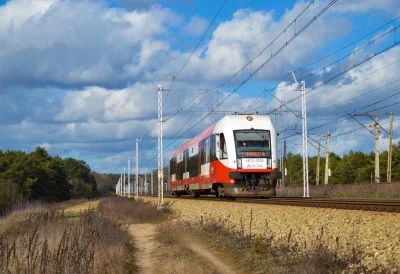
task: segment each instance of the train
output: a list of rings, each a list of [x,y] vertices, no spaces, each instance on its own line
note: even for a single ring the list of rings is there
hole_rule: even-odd
[[[275,186],[282,175],[278,170],[277,153],[277,135],[276,130],[269,116],[256,113],[236,113],[231,115],[227,115],[190,140],[174,151],[170,158],[170,185],[173,195],[179,196],[184,195],[192,195],[196,197],[203,195],[214,195],[221,198],[229,198],[254,196],[258,197],[271,196],[276,196]]]

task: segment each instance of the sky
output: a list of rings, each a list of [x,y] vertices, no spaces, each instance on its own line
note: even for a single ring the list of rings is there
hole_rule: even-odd
[[[32,151],[39,146],[46,148],[50,154],[84,159],[94,171],[102,173],[120,173],[127,164],[128,157],[135,158],[135,140],[139,139],[139,167],[142,173],[157,168],[157,85],[164,86],[163,103],[164,164],[168,163],[169,157],[175,149],[227,114],[244,111],[270,115],[287,144],[288,152],[301,153],[301,104],[299,87],[288,72],[293,70],[298,81],[305,80],[310,157],[317,154],[317,134],[321,134],[322,156],[325,152],[327,130],[331,131],[331,150],[341,156],[352,151],[372,152],[374,148],[373,119],[378,115],[380,128],[380,151],[388,150],[389,112],[393,112],[393,139],[396,144],[400,139],[400,54],[398,44],[400,40],[400,2],[396,0],[316,0],[313,4],[309,1],[177,0],[0,0],[0,149]]]

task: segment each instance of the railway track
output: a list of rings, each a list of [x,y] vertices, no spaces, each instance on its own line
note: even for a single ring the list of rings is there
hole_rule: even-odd
[[[400,199],[377,199],[373,198],[369,199],[366,198],[362,199],[334,198],[311,198],[289,197],[270,197],[266,198],[236,198],[233,202],[241,203],[266,204],[295,206],[306,207],[331,208],[337,209],[356,210],[387,212],[393,212],[400,213]],[[206,196],[201,196],[200,198],[196,198],[197,200],[210,201],[232,202],[229,200]],[[183,196],[176,199],[194,199],[193,196]],[[175,197],[173,196],[165,196],[166,198],[171,197]]]

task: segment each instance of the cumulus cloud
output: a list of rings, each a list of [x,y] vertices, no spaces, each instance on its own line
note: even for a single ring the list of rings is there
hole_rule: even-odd
[[[4,84],[47,85],[123,85],[143,76],[143,71],[156,69],[155,63],[143,62],[151,59],[146,52],[151,48],[153,56],[157,56],[157,52],[169,50],[167,41],[160,41],[159,37],[168,33],[168,27],[180,21],[179,16],[170,10],[159,6],[153,6],[147,10],[140,11],[136,10],[130,12],[116,8],[111,9],[103,2],[85,0],[81,1],[39,0],[35,1],[13,0],[0,7],[1,28],[0,33],[0,62],[5,65],[0,67],[0,79]]]
[[[207,26],[207,20],[194,15],[186,27],[181,16],[170,9],[155,4],[153,0],[116,0],[123,8],[111,8],[107,2],[90,0],[12,0],[0,7],[0,132],[0,142],[4,147],[30,149],[38,145],[46,146],[51,152],[63,155],[79,154],[98,171],[112,171],[123,163],[129,155],[133,155],[134,140],[146,131],[150,133],[141,142],[140,151],[155,147],[157,132],[157,84],[168,87],[170,74],[176,73],[192,52],[175,47],[171,41],[173,34],[182,31],[192,35],[201,35]],[[278,18],[272,11],[237,10],[232,17],[216,26],[211,36],[194,55],[176,80],[164,108],[164,118],[186,103],[197,94],[202,94],[184,109],[163,124],[166,150],[164,154],[166,158],[182,141],[195,135],[220,118],[221,114],[210,115],[195,125],[224,99],[224,104],[216,110],[246,110],[255,99],[248,95],[252,87],[245,86],[238,94],[229,95],[233,88],[267,59],[271,52],[267,51],[229,83],[218,89],[201,93],[200,88],[207,88],[230,77],[257,54],[285,28],[305,6],[305,2],[300,1]],[[352,1],[346,11],[340,2],[314,23],[254,77],[254,82],[264,84],[278,81],[289,70],[302,64],[329,43],[351,32],[351,13],[364,13],[371,10],[386,10],[389,5],[393,13],[399,6],[394,0],[384,0],[387,5],[378,5],[373,1]],[[308,95],[309,129],[335,117],[319,117],[336,111],[350,109],[375,99],[378,94],[389,95],[400,88],[397,84],[363,96],[366,91],[395,79],[400,66],[394,65],[391,69],[375,73],[361,81],[349,82],[400,57],[400,51],[393,49]],[[334,148],[343,153],[349,146],[362,150],[368,141],[360,141],[356,135],[349,134],[332,140]],[[331,67],[307,81],[307,89],[336,73],[339,68]],[[334,134],[341,134],[358,125],[354,121],[346,120],[335,129]],[[296,91],[276,93],[279,99],[287,101],[297,96]],[[298,120],[294,115],[285,114],[285,127]],[[259,107],[264,111],[267,97],[257,102],[251,109]],[[266,110],[279,107],[280,103],[270,99]],[[298,100],[288,105],[292,110],[302,110]],[[299,19],[297,27],[305,23],[311,14],[305,14],[305,19]],[[184,133],[180,140],[170,145],[170,140]],[[282,37],[272,47],[277,47],[287,39]],[[316,5],[317,12],[323,5],[323,1]],[[340,105],[330,107],[334,102]],[[195,114],[189,119],[195,109]]]
[[[184,30],[185,32],[186,33],[194,36],[198,36],[204,34],[208,27],[208,21],[198,16],[193,16],[190,21]]]

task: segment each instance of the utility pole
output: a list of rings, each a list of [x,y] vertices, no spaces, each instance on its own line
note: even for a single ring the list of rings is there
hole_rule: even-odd
[[[126,171],[125,170],[125,166],[124,166],[123,181],[123,186],[124,184],[123,189],[123,193],[125,197],[126,191],[126,185],[125,181],[126,183],[125,177]]]
[[[392,143],[393,125],[393,112],[390,112],[390,121],[389,136],[388,153],[388,159],[387,176],[387,182],[389,183],[391,182],[392,160]]]
[[[301,86],[302,108],[302,135],[303,157],[303,197],[309,197],[309,190],[308,169],[308,145],[307,124],[307,119],[306,100],[305,81],[301,81]],[[294,79],[297,84],[299,84],[298,83],[295,76],[293,72],[291,72]]]
[[[138,164],[139,158],[138,151],[139,153],[138,148],[138,144],[139,140],[137,138],[136,141],[136,177],[135,188],[136,186],[135,195],[137,199],[139,194],[138,187]]]
[[[316,177],[316,185],[319,185],[320,175],[320,146],[321,138],[321,134],[319,134],[318,137],[318,153],[317,160]]]
[[[281,146],[280,153],[280,168],[282,175],[284,172],[283,167],[284,169],[283,158],[283,129],[282,116],[283,114],[281,110],[280,117],[280,148]],[[281,187],[284,187],[285,185],[285,180],[284,176],[282,176],[281,183]]]
[[[130,197],[131,191],[131,186],[130,175],[131,171],[130,166],[130,159],[132,158],[128,157],[128,198]]]
[[[121,171],[120,182],[120,196],[122,196],[123,188],[123,178],[122,173]]]
[[[287,170],[287,166],[286,151],[286,141],[284,141],[284,152],[283,165],[284,163],[283,176],[284,182],[286,182]]]
[[[375,183],[380,183],[380,178],[379,161],[379,129],[378,116],[376,116],[375,119]]]
[[[329,155],[330,139],[330,130],[328,130],[326,146],[326,155],[325,172],[325,179],[324,184],[328,184],[329,172]]]
[[[163,204],[163,146],[162,141],[163,143],[162,116],[162,93],[163,89],[161,85],[159,85],[158,88],[158,206],[162,206]]]
[[[145,195],[147,195],[147,174],[144,174],[145,178],[144,181],[145,189],[144,193],[145,191]]]
[[[154,195],[153,186],[153,170],[151,170],[151,184],[150,182],[151,188],[151,195]]]

